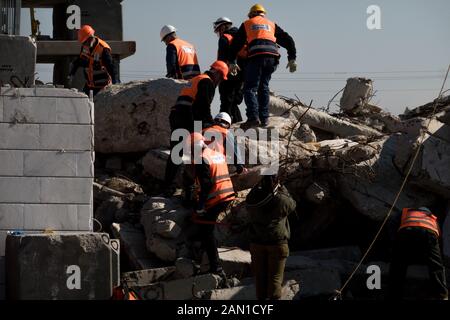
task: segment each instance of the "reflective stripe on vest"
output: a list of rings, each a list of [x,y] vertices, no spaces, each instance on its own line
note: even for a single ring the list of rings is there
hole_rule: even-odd
[[[210,77],[206,74],[201,74],[191,79],[186,86],[181,91],[176,103],[176,105],[181,105],[192,106],[196,98],[196,97],[198,90],[198,85],[201,80],[206,79],[210,79]]]
[[[246,31],[247,36],[248,50],[248,57],[263,54],[267,54],[279,56],[278,50],[278,46],[276,43],[275,31],[276,27],[274,23],[267,19],[261,16],[256,16],[244,22],[244,26]]]
[[[237,56],[238,59],[246,59],[248,56],[248,49],[247,44],[245,44],[238,53]],[[227,39],[229,47],[230,46],[231,46],[233,40],[233,36],[230,34],[226,33],[222,35]]]
[[[399,230],[408,227],[419,227],[424,228],[435,232],[439,237],[440,233],[439,226],[437,221],[437,217],[430,213],[422,211],[406,208],[404,208],[402,212],[401,223]]]
[[[80,54],[81,59],[88,62],[88,66],[85,68],[85,72],[87,79],[87,87],[95,89],[102,88],[112,83],[111,77],[103,63],[102,58],[104,49],[111,50],[110,46],[104,41],[98,38],[96,38],[98,42],[94,49],[91,51],[89,45],[83,45],[82,50]]]
[[[205,128],[202,133],[205,139],[205,143],[212,149],[217,152],[222,153],[220,154],[226,155],[224,146],[226,142],[226,138],[228,133],[228,129],[216,124],[208,128]]]
[[[180,69],[179,74],[181,78],[186,80],[190,79],[195,76],[200,74],[200,69],[196,52],[194,46],[187,42],[183,40],[177,38],[169,43],[174,45],[177,51],[178,63]]]
[[[208,195],[206,203],[204,208],[208,209],[224,201],[230,201],[235,199],[235,194],[230,176],[229,175],[228,166],[224,155],[209,148],[205,148],[203,152],[203,157],[209,166],[211,178],[214,183]]]

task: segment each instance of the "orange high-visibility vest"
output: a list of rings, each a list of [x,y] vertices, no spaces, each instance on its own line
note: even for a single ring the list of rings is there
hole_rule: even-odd
[[[200,74],[200,69],[196,52],[195,47],[189,43],[183,40],[177,38],[169,43],[174,45],[177,51],[178,62],[180,79],[184,79],[186,80],[190,79],[195,76]]]
[[[89,45],[83,45],[82,50],[80,54],[81,59],[88,62],[85,72],[87,80],[86,81],[87,87],[94,89],[100,89],[112,83],[112,79],[103,63],[102,59],[103,51],[106,50],[111,50],[110,46],[104,41],[96,37],[98,41],[96,47],[91,51]]]
[[[248,56],[248,49],[247,44],[245,44],[238,53],[237,56],[240,59],[246,59]],[[227,39],[229,47],[231,45],[233,40],[233,36],[230,34],[226,34],[228,33],[222,35]]]
[[[216,124],[208,128],[205,128],[202,133],[205,139],[205,143],[209,146],[208,147],[226,156],[224,145],[225,145],[226,139],[228,133],[228,129],[225,128],[220,125]],[[211,137],[211,140],[207,140],[210,139]]]
[[[248,50],[248,58],[252,57],[256,55],[265,54],[279,56],[278,50],[278,46],[276,43],[275,31],[276,27],[275,23],[261,16],[256,16],[244,22],[244,25],[247,36]]]
[[[205,79],[209,79],[212,81],[208,75],[206,74],[201,74],[193,78],[188,82],[187,86],[182,89],[180,94],[177,100],[176,105],[181,105],[192,106],[196,98],[198,90],[198,85],[201,80]]]
[[[436,216],[430,213],[413,209],[408,208],[404,208],[402,212],[401,220],[401,224],[399,230],[408,227],[419,227],[424,228],[435,232],[439,237],[440,233],[439,227]]]
[[[203,151],[202,156],[204,160],[209,166],[211,178],[213,180],[214,184],[209,193],[207,199],[205,206],[205,209],[208,209],[224,201],[230,201],[235,199],[235,194],[232,182],[229,174],[228,167],[225,156],[221,153],[213,150],[209,148],[205,148]]]

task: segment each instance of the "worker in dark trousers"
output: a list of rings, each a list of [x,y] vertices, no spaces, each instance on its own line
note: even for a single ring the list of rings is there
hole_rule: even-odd
[[[188,80],[200,74],[200,67],[198,61],[197,52],[194,46],[188,42],[179,38],[176,33],[176,28],[170,25],[166,25],[161,28],[160,35],[161,41],[166,44],[166,62],[167,72],[166,77],[171,78]]]
[[[235,194],[229,172],[225,156],[221,153],[213,150],[206,145],[202,134],[195,132],[190,135],[191,153],[191,165],[189,168],[198,184],[199,189],[197,202],[195,208],[195,212],[193,216],[193,222],[198,224],[198,230],[193,240],[200,240],[202,249],[207,253],[209,263],[209,272],[225,276],[223,269],[220,265],[217,244],[214,234],[215,225],[218,215],[226,209],[235,198]]]
[[[95,36],[95,31],[90,25],[84,25],[78,32],[78,40],[82,45],[80,55],[76,60],[72,62],[68,78],[68,87],[72,85],[73,78],[79,67],[84,68],[86,83],[83,90],[88,96],[90,91],[93,91],[93,95],[96,95],[102,89],[111,84],[115,84],[118,82],[114,69],[110,46],[103,40]]]
[[[406,272],[409,265],[418,262],[425,262],[428,266],[430,278],[430,285],[433,299],[448,300],[448,291],[446,286],[445,269],[443,262],[439,244],[440,230],[436,216],[427,208],[422,207],[418,209],[414,209],[404,208],[402,214],[400,227],[397,234],[397,238],[390,268],[389,291],[388,297],[391,299],[401,299],[403,296],[403,289]]]
[[[291,73],[297,71],[295,42],[290,35],[283,30],[276,24],[265,17],[266,11],[262,5],[257,4],[252,6],[248,15],[249,19],[242,24],[233,39],[230,51],[229,66],[231,75],[235,74],[239,71],[239,67],[236,62],[236,58],[239,51],[247,44],[248,57],[245,69],[244,82],[244,98],[246,106],[247,121],[240,126],[244,129],[257,126],[267,127],[269,119],[269,100],[270,96],[269,85],[272,74],[276,69],[279,62],[280,55],[278,51],[279,46],[283,47],[287,49],[289,61],[287,67]]]
[[[194,121],[201,121],[203,127],[207,127],[213,122],[211,112],[211,104],[214,98],[215,90],[216,86],[222,81],[227,79],[228,67],[223,61],[216,61],[211,65],[210,70],[191,79],[186,87],[182,89],[176,103],[172,108],[169,116],[169,120],[172,134],[176,129],[184,129],[191,133],[194,129]],[[179,166],[172,161],[172,156],[177,156],[172,154],[172,150],[180,141],[174,141],[171,137],[170,146],[171,152],[166,164],[164,187],[164,192],[166,196],[170,196],[174,190],[174,182]],[[177,155],[181,158],[182,154]]]
[[[273,300],[281,298],[281,291],[286,260],[289,254],[288,242],[290,238],[290,230],[288,216],[296,210],[296,204],[285,187],[281,185],[276,175],[267,175],[262,178],[260,183],[253,188],[247,196],[246,201],[249,214],[249,235],[253,274],[255,279],[257,300]]]
[[[219,86],[220,99],[221,99],[220,111],[228,113],[231,117],[233,123],[237,123],[243,121],[239,106],[243,100],[243,88],[244,78],[243,78],[245,63],[247,56],[247,49],[245,45],[237,55],[237,63],[240,69],[240,71],[235,75],[230,75],[227,81],[223,81]],[[236,27],[232,27],[232,21],[226,17],[221,17],[216,20],[213,25],[215,33],[219,36],[218,47],[218,60],[220,60],[229,63],[230,49],[233,38],[238,30]]]

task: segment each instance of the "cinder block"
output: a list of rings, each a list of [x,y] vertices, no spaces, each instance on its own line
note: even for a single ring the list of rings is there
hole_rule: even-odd
[[[5,256],[5,247],[7,232],[9,231],[5,230],[0,230],[0,257]]]
[[[22,229],[24,226],[24,204],[0,204],[0,229]]]
[[[30,97],[14,96],[8,97],[7,95],[4,99],[4,122],[15,122],[19,121],[25,123],[56,123],[56,113],[57,99],[53,98],[29,96]]]
[[[78,151],[93,150],[92,133],[90,125],[76,125],[54,124],[41,124],[40,127],[41,149],[46,150],[58,150],[63,149],[69,151]]]
[[[41,184],[41,203],[68,204],[90,204],[92,197],[92,190],[93,178],[40,178]]]
[[[56,117],[56,123],[81,124],[91,124],[91,109],[90,111],[91,105],[88,99],[70,98],[57,98]]]
[[[0,202],[5,203],[40,203],[40,190],[41,186],[40,183],[39,178],[10,177],[9,177],[0,177]]]
[[[3,101],[4,97],[0,95],[0,122],[3,122]]]
[[[5,283],[5,257],[1,256],[0,259],[0,285],[4,285]]]
[[[111,249],[109,245],[109,236],[104,233],[54,233],[52,234],[33,234],[14,236],[8,236],[7,241],[6,260],[6,271],[8,275],[6,281],[8,298],[15,300],[38,300],[51,299],[62,300],[110,299],[112,294],[112,280]]]
[[[24,230],[42,230],[49,229],[53,230],[70,231],[70,230],[74,231],[78,230],[78,220],[77,205],[61,205],[34,204],[30,205],[25,205],[24,210]]]
[[[78,219],[78,229],[76,230],[83,231],[93,231],[93,220],[92,222],[93,216],[93,207],[90,205],[78,205],[77,207]]]
[[[14,124],[4,123],[0,123],[0,149],[40,149],[39,132],[39,125],[35,124],[19,124],[21,123]]]
[[[77,177],[94,177],[94,162],[95,160],[94,155],[94,151],[89,151],[85,152],[81,152],[76,154],[77,158],[77,174],[76,172]]]
[[[82,92],[80,92],[76,90],[61,88],[56,88],[49,86],[38,86],[23,92],[24,95],[32,95],[44,97],[55,97],[59,98],[64,97],[64,98],[83,99],[88,100],[88,97]]]
[[[90,152],[71,153],[66,153],[55,151],[26,151],[24,154],[24,166],[23,173],[25,176],[36,177],[92,177],[86,168],[92,165],[90,158]],[[78,164],[82,165],[82,172],[79,173]]]
[[[23,176],[23,151],[11,150],[0,150],[0,176]]]

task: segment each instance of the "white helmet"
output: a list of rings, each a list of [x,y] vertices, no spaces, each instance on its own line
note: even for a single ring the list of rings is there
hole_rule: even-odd
[[[160,33],[161,42],[167,35],[168,35],[177,31],[177,30],[174,26],[170,25],[164,25],[161,30]]]
[[[229,18],[225,17],[219,17],[213,24],[214,33],[221,25],[228,24],[232,24],[232,22]]]
[[[216,120],[222,121],[230,125],[231,127],[232,121],[232,120],[230,116],[227,112],[221,112],[215,116],[214,120],[218,121]]]

